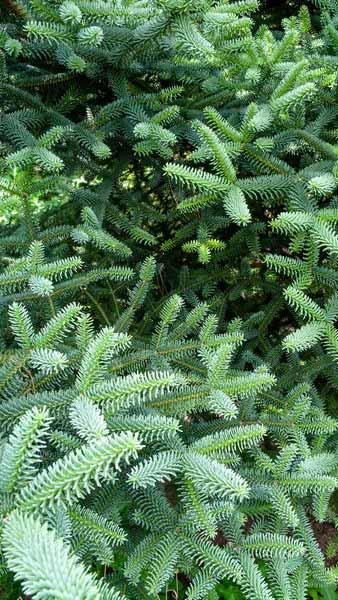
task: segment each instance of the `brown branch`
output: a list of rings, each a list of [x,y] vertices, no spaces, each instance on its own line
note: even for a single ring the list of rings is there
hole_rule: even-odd
[[[9,10],[17,16],[23,19],[26,15],[26,11],[25,9],[21,4],[14,0],[3,0],[3,3],[7,6]]]

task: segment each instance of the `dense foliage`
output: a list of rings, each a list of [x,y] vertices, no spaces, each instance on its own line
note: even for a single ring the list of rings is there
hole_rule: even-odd
[[[0,465],[1,569],[9,586],[37,599],[118,600],[167,597],[197,600],[235,597],[251,600],[305,600],[313,587],[332,600],[337,579],[335,537],[330,537],[331,559],[315,533],[321,525],[333,532],[338,520],[335,507],[338,471],[336,401],[338,382],[338,195],[338,1],[317,0],[314,19],[307,5],[288,4],[287,19],[259,12],[258,0],[6,0],[1,8],[0,51],[0,113],[1,313],[0,418],[2,453]]]

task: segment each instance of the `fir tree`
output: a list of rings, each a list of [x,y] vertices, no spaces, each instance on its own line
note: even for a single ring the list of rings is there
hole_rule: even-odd
[[[184,577],[183,596],[189,600],[215,600],[219,581],[230,579],[248,600],[304,600],[313,585],[328,591],[337,581],[336,569],[329,567],[314,535],[313,523],[337,523],[334,502],[338,471],[337,421],[332,407],[338,387],[338,271],[336,266],[338,250],[338,113],[337,108],[338,6],[335,1],[316,1],[320,25],[305,4],[274,29],[260,23],[258,0],[147,0],[7,0],[1,10],[0,53],[1,83],[0,145],[1,259],[0,467],[1,569],[11,571],[29,597],[43,599],[120,600],[163,597],[175,578]]]

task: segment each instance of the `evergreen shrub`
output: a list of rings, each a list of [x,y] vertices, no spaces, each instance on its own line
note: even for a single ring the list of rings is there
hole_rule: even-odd
[[[28,596],[39,600],[216,599],[228,581],[246,600],[305,600],[316,586],[330,599],[337,579],[332,537],[330,559],[316,533],[320,525],[334,531],[337,481],[338,299],[338,1],[317,0],[315,23],[308,3],[270,29],[264,22],[257,0],[3,0],[1,9],[0,48],[0,153],[1,269],[0,458],[1,572]]]

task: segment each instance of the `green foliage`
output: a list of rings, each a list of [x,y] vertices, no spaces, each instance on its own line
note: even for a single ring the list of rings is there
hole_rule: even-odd
[[[6,0],[1,8],[0,47],[0,327],[0,582],[8,597],[113,600],[159,599],[226,600],[333,600],[337,576],[336,553],[338,458],[337,454],[338,320],[338,112],[337,108],[338,6],[336,0],[317,0],[313,9],[290,1],[277,13],[254,0],[148,0]],[[317,539],[319,527],[327,532],[327,540]]]

